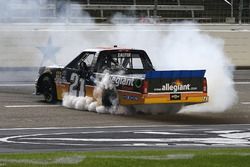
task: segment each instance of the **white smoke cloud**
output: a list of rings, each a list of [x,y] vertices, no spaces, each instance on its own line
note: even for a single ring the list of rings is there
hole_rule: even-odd
[[[136,19],[130,18],[127,20],[132,20],[132,24],[137,24],[129,26],[116,24],[119,18],[126,19],[123,15],[119,14],[112,18],[115,29],[114,31],[107,31],[103,34],[99,33],[100,38],[92,38],[92,35],[96,35],[96,32],[89,33],[84,35],[79,30],[79,33],[66,31],[51,32],[47,32],[47,36],[51,36],[55,45],[64,46],[56,58],[59,60],[59,64],[63,64],[63,62],[68,62],[85,48],[90,47],[94,47],[102,45],[105,46],[112,44],[117,44],[118,46],[142,49],[146,50],[152,60],[154,65],[157,70],[187,70],[206,69],[206,75],[208,83],[208,93],[210,97],[209,102],[210,103],[185,107],[182,111],[184,112],[197,111],[212,111],[216,112],[220,111],[224,111],[231,107],[237,100],[237,94],[234,88],[233,77],[233,65],[223,51],[224,43],[222,39],[212,37],[200,31],[198,26],[188,22],[167,26],[158,31],[152,30],[152,26],[138,25]],[[74,97],[70,95],[64,95],[63,105],[72,108],[84,110],[95,110],[98,112],[106,112],[100,102],[87,97]],[[11,1],[0,1],[0,18],[5,22],[7,22],[10,16],[19,15],[15,11],[9,8]],[[80,16],[94,27],[95,26],[93,20],[87,13],[82,10],[80,5],[76,4],[69,4],[79,11],[72,14],[75,16]],[[23,5],[30,9],[38,9],[40,4],[34,3],[30,1],[23,1]],[[64,18],[64,13],[59,11],[58,17]],[[34,22],[39,21],[35,15],[32,19]],[[20,41],[20,45],[16,42],[14,43],[21,46],[22,44],[27,42]],[[97,86],[98,92],[104,89]],[[48,5],[49,1],[45,1],[44,6]],[[48,38],[46,37],[43,43],[47,43]],[[33,36],[28,40],[33,41],[31,40],[37,36]],[[53,28],[53,25],[48,25],[48,28]]]
[[[163,33],[160,31],[152,31],[151,33],[145,30],[149,27],[141,26],[126,26],[127,32],[122,32],[114,34],[110,36],[111,40],[115,39],[119,45],[134,48],[141,48],[147,51],[154,65],[157,70],[194,70],[205,69],[206,73],[205,77],[207,78],[208,88],[209,102],[204,104],[184,107],[181,112],[201,111],[211,112],[222,112],[232,107],[237,101],[237,93],[234,87],[233,75],[234,67],[230,60],[224,52],[224,41],[221,39],[213,37],[201,32],[198,25],[190,22],[183,22],[178,24],[174,24],[166,26],[167,33]],[[125,26],[117,25],[117,29],[124,29]]]
[[[66,93],[63,97],[63,101],[62,105],[68,108],[71,108],[79,110],[87,110],[93,112],[101,113],[120,114],[125,114],[125,110],[121,110],[121,108],[118,112],[117,99],[110,99],[114,101],[112,101],[112,106],[110,107],[105,107],[102,103],[102,99],[103,91],[109,89],[115,89],[115,88],[111,80],[110,79],[110,75],[109,73],[105,73],[104,76],[101,76],[96,79],[95,80],[96,87],[95,88],[93,92],[93,98],[91,97],[86,96],[84,97],[81,96],[77,97],[73,95]]]
[[[188,106],[183,108],[181,112],[192,112],[196,111],[201,112],[222,112],[232,107],[237,101],[237,93],[234,87],[233,75],[234,67],[230,60],[224,52],[224,40],[210,36],[205,33],[200,31],[199,26],[189,22],[183,22],[179,24],[167,25],[163,32],[161,31],[143,31],[148,29],[148,26],[138,25],[129,26],[123,25],[115,25],[115,31],[106,35],[106,43],[114,43],[125,47],[142,49],[146,50],[153,62],[154,66],[157,70],[194,70],[205,69],[206,73],[205,77],[207,78],[208,88],[209,102],[204,104]]]
[[[233,79],[233,72],[234,68],[233,65],[225,54],[224,49],[224,40],[212,37],[199,31],[199,27],[189,23],[187,24],[193,28],[190,30],[184,30],[177,26],[170,26],[171,29],[174,29],[162,40],[162,51],[166,56],[163,55],[160,57],[166,60],[164,64],[162,63],[157,63],[160,69],[167,67],[171,69],[206,69],[206,76],[208,84],[208,94],[210,98],[208,103],[204,104],[185,107],[182,111],[190,112],[191,111],[212,111],[217,112],[226,110],[234,105],[237,100],[237,92],[235,91]]]

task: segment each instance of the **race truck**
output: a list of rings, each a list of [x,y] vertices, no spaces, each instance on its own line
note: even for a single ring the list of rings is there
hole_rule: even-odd
[[[59,100],[62,100],[65,93],[69,93],[75,96],[86,96],[93,97],[94,90],[97,85],[96,80],[102,78],[107,73],[109,73],[109,77],[114,86],[112,90],[108,88],[102,91],[102,105],[109,107],[112,105],[112,99],[117,98],[118,104],[125,106],[137,106],[141,105],[145,106],[167,104],[167,105],[174,104],[187,105],[208,102],[207,85],[207,81],[205,77],[205,70],[196,70],[156,71],[153,66],[149,57],[144,50],[113,47],[111,48],[98,48],[85,50],[68,64],[64,67],[40,67],[39,72],[39,77],[36,82],[36,94],[38,95],[43,94],[46,102],[53,103]]]

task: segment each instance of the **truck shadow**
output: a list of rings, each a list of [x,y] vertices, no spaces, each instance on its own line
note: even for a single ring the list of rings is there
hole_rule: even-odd
[[[125,116],[127,117],[140,120],[146,120],[152,122],[160,123],[177,124],[227,124],[246,124],[250,123],[250,114],[246,112],[238,113],[240,112],[235,113],[231,112],[225,112],[223,113],[190,113],[186,114],[186,113],[166,114],[155,115],[149,114],[139,114],[129,115]]]

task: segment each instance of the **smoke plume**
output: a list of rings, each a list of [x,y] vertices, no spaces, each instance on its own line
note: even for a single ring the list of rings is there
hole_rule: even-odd
[[[199,27],[189,23],[186,25],[193,29],[188,30],[184,30],[179,27],[175,26],[169,26],[173,31],[170,32],[163,41],[163,47],[162,53],[169,56],[162,56],[166,60],[165,67],[172,69],[206,69],[206,76],[208,84],[208,88],[209,102],[205,104],[184,107],[182,111],[190,112],[188,111],[212,111],[216,112],[220,111],[224,111],[231,107],[237,100],[237,94],[234,87],[233,76],[233,72],[234,68],[233,65],[225,54],[224,49],[224,40],[212,37],[199,31]],[[164,64],[160,63],[157,63],[161,69],[164,67]]]
[[[88,42],[91,42],[90,46],[96,47],[96,45],[101,46],[107,46],[107,44],[116,44],[123,47],[143,49],[147,51],[153,63],[154,67],[158,70],[196,70],[205,69],[206,73],[205,77],[207,78],[208,88],[209,102],[204,104],[188,106],[183,108],[181,112],[222,112],[232,107],[237,102],[237,93],[234,88],[233,75],[234,67],[230,60],[224,51],[224,41],[221,39],[213,37],[201,31],[198,25],[190,22],[181,22],[183,23],[167,25],[160,30],[156,30],[147,25],[135,24],[131,25],[119,24],[114,24],[114,30],[100,34],[105,41],[95,41],[88,38]]]
[[[56,18],[61,19],[67,23],[69,21],[65,14],[67,6],[80,10],[74,10],[73,16],[82,16],[82,19],[91,25],[89,29],[86,25],[85,31],[69,31],[67,24],[61,26],[61,31],[58,30],[58,26],[48,25],[44,29],[48,28],[48,31],[39,31],[39,33],[32,31],[28,32],[33,35],[22,34],[19,43],[16,37],[12,37],[14,32],[9,32],[9,36],[8,40],[15,39],[7,43],[11,46],[8,50],[15,50],[14,47],[21,48],[23,54],[26,47],[28,53],[32,50],[30,56],[37,52],[36,60],[26,58],[23,67],[29,59],[33,61],[31,66],[36,66],[42,58],[41,54],[37,48],[42,44],[46,44],[51,35],[53,45],[62,47],[55,56],[58,64],[66,64],[84,49],[89,47],[104,46],[111,46],[115,44],[121,47],[136,48],[146,50],[157,70],[194,70],[205,69],[208,86],[209,103],[185,107],[181,110],[184,112],[197,111],[207,111],[220,112],[229,109],[237,100],[237,94],[234,87],[233,78],[233,72],[234,68],[224,51],[224,43],[222,39],[212,37],[200,31],[199,26],[189,22],[184,22],[177,24],[167,25],[157,29],[157,24],[153,25],[147,25],[139,24],[134,18],[128,18],[127,21],[132,20],[132,25],[117,24],[122,17],[123,21],[126,17],[120,14],[116,14],[111,21],[113,24],[109,30],[102,30],[102,27],[94,23],[88,13],[83,11],[80,5],[76,4],[66,4],[66,9],[62,8],[58,10]],[[101,112],[115,112],[113,111],[106,111],[98,99],[99,94],[103,89],[102,84],[103,80],[99,82],[95,94],[96,98],[84,97],[75,97],[69,94],[64,96],[63,105],[67,107],[85,110],[86,109]],[[8,22],[10,16],[19,16],[20,14],[9,8],[11,1],[0,1],[0,17],[3,22]],[[45,0],[43,4],[37,4],[32,1],[23,1],[22,5],[32,9],[30,12],[36,11],[40,5],[49,5],[49,1]],[[32,22],[40,22],[39,17],[35,16],[30,18]],[[15,63],[9,62],[7,66],[15,66],[19,63],[14,56]],[[25,53],[17,59],[28,57]],[[101,31],[87,31],[90,29],[96,29]]]
[[[86,110],[99,113],[122,114],[120,113],[124,112],[120,110],[121,111],[117,112],[118,107],[117,104],[117,99],[110,99],[112,103],[112,106],[110,107],[105,107],[102,103],[102,99],[103,91],[109,89],[115,89],[115,87],[110,79],[110,77],[109,73],[105,73],[104,76],[101,76],[93,80],[95,81],[96,86],[93,92],[93,98],[91,97],[86,96],[82,97],[82,96],[77,97],[69,93],[64,94],[63,99],[63,106],[67,107],[68,108],[73,108],[79,110]]]
[[[110,39],[115,39],[119,45],[134,48],[141,48],[146,50],[152,60],[154,65],[157,70],[194,70],[205,69],[206,73],[205,77],[207,78],[208,88],[209,102],[204,104],[183,107],[182,112],[200,111],[213,112],[221,112],[226,110],[233,106],[237,100],[237,93],[234,87],[233,75],[234,67],[230,60],[224,52],[224,41],[221,39],[213,37],[201,32],[198,25],[190,22],[180,22],[182,23],[167,25],[163,31],[143,31],[149,28],[145,26],[126,26],[126,32],[122,31],[119,33],[112,35]],[[124,30],[125,26],[117,25],[117,30]]]

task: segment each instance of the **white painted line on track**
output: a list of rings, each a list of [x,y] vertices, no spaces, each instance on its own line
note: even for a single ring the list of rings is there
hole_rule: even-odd
[[[174,125],[168,124],[166,125],[142,125],[120,126],[92,126],[74,127],[40,127],[34,128],[30,127],[24,128],[0,128],[0,131],[5,131],[24,130],[57,130],[74,129],[100,129],[125,128],[152,128],[163,127],[180,128],[184,129],[185,131],[189,130],[191,131],[198,130],[202,130],[207,131],[212,129],[203,128],[199,126],[201,128],[197,129],[187,129],[187,127],[192,126],[194,125],[187,125],[189,124],[183,125]],[[233,125],[246,126],[250,126],[250,124],[221,124],[219,125],[210,125],[211,127],[214,126],[228,126]],[[176,129],[176,131],[179,131],[179,129]]]
[[[164,28],[158,29],[142,29],[139,27],[124,26],[130,28],[130,29],[91,29],[54,29],[49,28],[33,29],[0,29],[0,32],[39,32],[78,32],[130,32],[134,31],[143,32],[169,32],[176,31],[183,32],[187,31],[206,32],[227,32],[231,33],[244,32],[250,32],[250,30],[226,30],[228,29],[222,30],[224,29],[218,30],[206,29],[202,30],[198,29],[187,29],[183,30],[165,29]]]
[[[184,142],[196,142],[204,144],[220,144],[225,145],[229,144],[230,145],[235,144],[233,145],[242,144],[249,144],[249,140],[242,138],[229,138],[225,137],[225,138],[220,136],[203,138],[196,137],[178,138],[114,138],[67,138],[47,137],[37,137],[42,135],[40,134],[36,135],[25,135],[25,137],[17,136],[13,136],[9,137],[1,138],[0,139],[1,142],[12,143],[16,143],[16,144],[20,143],[24,144],[40,144],[40,142],[36,143],[36,141],[53,141],[74,142],[141,142],[139,143],[146,142],[154,144],[153,143],[155,142],[160,143],[164,143],[169,144],[167,143]],[[22,139],[20,140],[22,141],[15,141],[9,139],[16,139],[18,138]],[[29,142],[24,141],[27,140],[33,140],[31,143]],[[41,136],[46,135],[51,135],[49,134],[44,134]]]
[[[250,83],[250,82],[233,82],[237,85],[249,85]]]
[[[153,131],[148,131],[142,132],[144,131],[140,132],[133,132],[136,134],[153,134],[166,135],[177,135],[181,133],[164,132],[163,132],[155,131],[157,132]]]
[[[246,105],[250,105],[250,102],[241,102],[241,104]]]
[[[8,105],[3,107],[10,108],[30,108],[45,107],[58,107],[62,105]]]
[[[57,130],[74,129],[104,129],[121,128],[148,128],[165,127],[185,127],[190,125],[136,125],[134,126],[97,126],[81,127],[48,127],[32,128],[0,128],[0,131],[11,130]]]

